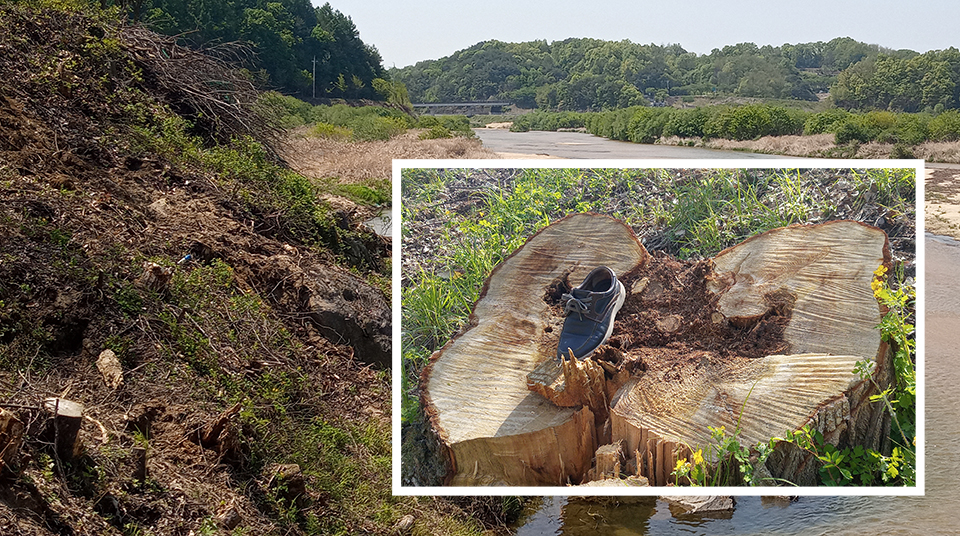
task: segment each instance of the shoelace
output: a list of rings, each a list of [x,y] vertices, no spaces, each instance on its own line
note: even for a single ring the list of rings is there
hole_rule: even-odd
[[[562,298],[563,300],[567,300],[564,310],[564,316],[569,315],[570,312],[577,312],[581,320],[583,319],[583,312],[590,310],[588,305],[592,300],[593,296],[588,296],[582,299],[577,298],[568,293],[563,293]]]

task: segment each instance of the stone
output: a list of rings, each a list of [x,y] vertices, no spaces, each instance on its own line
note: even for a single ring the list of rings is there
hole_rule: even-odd
[[[717,512],[732,511],[735,506],[735,499],[731,496],[660,496],[661,499],[681,508],[687,514],[699,514],[709,512]]]
[[[111,349],[105,349],[100,354],[97,360],[96,365],[102,376],[106,385],[112,389],[116,390],[123,385],[123,374],[122,367],[116,354]]]

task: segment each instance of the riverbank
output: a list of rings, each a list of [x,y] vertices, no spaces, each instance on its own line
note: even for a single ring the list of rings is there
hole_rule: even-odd
[[[926,168],[924,180],[925,188],[925,197],[924,208],[926,232],[960,239],[960,167],[943,167],[935,165]]]
[[[754,140],[739,141],[726,139],[680,138],[676,136],[661,138],[654,145],[611,140],[580,132],[564,131],[530,131],[523,133],[509,132],[511,123],[492,123],[485,128],[474,130],[489,148],[499,153],[497,146],[501,138],[506,138],[508,132],[516,136],[511,143],[516,144],[522,134],[532,139],[538,133],[549,132],[558,136],[585,136],[623,146],[609,155],[586,154],[573,156],[557,155],[572,158],[750,158],[775,157],[882,159],[920,159],[930,162],[960,164],[960,142],[926,142],[913,146],[890,143],[871,142],[853,145],[836,145],[834,134],[767,136]],[[632,151],[629,146],[638,147]],[[564,141],[557,141],[558,146]],[[630,153],[638,153],[637,157]]]

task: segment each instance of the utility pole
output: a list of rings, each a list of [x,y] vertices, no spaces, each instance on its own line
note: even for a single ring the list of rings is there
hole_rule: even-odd
[[[313,65],[312,82],[313,87],[312,90],[312,97],[315,101],[316,93],[316,65],[317,61],[315,55],[312,61]]]

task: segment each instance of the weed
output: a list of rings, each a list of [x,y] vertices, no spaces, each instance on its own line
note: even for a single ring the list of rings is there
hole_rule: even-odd
[[[331,187],[332,193],[344,196],[358,204],[364,205],[381,206],[391,203],[391,187],[389,181],[383,180],[364,184],[338,184]]]
[[[317,123],[310,131],[311,136],[336,140],[345,141],[353,138],[353,131],[349,128],[333,125],[326,123]]]

